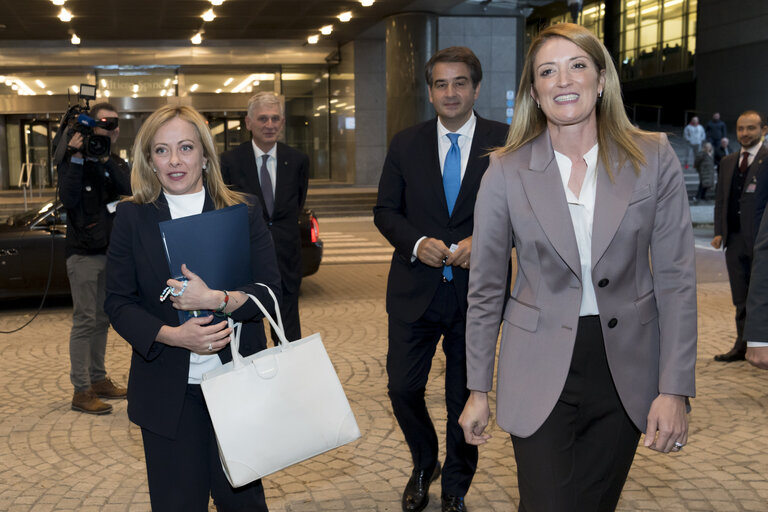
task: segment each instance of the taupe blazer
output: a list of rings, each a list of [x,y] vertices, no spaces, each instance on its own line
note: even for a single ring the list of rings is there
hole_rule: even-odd
[[[540,136],[513,153],[502,156],[492,155],[476,200],[466,336],[469,390],[489,391],[492,387],[499,318],[504,307],[497,387],[497,422],[503,430],[527,438],[541,426],[556,404],[568,374],[579,317],[582,288],[579,254],[561,178],[547,130]],[[610,179],[602,163],[598,163],[592,246],[592,274],[609,365],[621,401],[635,425],[644,432],[650,405],[660,392],[693,397],[697,337],[694,244],[690,214],[680,165],[665,136],[639,141],[647,162],[638,176],[628,162],[620,170],[614,157],[614,181]],[[513,246],[517,253],[518,269],[510,299],[505,304],[505,271]]]

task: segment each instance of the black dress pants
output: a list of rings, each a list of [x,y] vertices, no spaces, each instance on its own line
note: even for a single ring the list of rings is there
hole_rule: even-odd
[[[299,296],[300,290],[297,289],[296,292],[289,293],[286,289],[283,283],[280,305],[281,315],[285,332],[286,338],[289,342],[295,341],[301,338],[301,333],[299,309]],[[270,336],[275,346],[279,345],[279,339],[270,326]]]
[[[454,285],[448,281],[441,284],[426,312],[420,319],[413,323],[404,322],[389,316],[389,347],[387,357],[388,389],[394,414],[401,428],[412,455],[414,468],[431,472],[438,460],[438,438],[425,403],[425,390],[432,362],[439,339],[443,336],[443,349],[446,359],[445,384],[445,396],[447,412],[446,458],[442,471],[442,491],[448,495],[463,496],[467,493],[476,469],[478,456],[477,447],[466,444],[458,420],[469,394],[466,388],[465,315],[460,309]]]
[[[726,264],[732,296],[732,300],[736,310],[735,319],[737,335],[733,348],[742,353],[746,352],[746,342],[743,338],[743,333],[746,316],[746,303],[751,272],[752,261],[751,244],[748,244],[742,232],[729,234],[726,242],[725,251]]]
[[[229,483],[222,469],[214,431],[201,389],[199,385],[187,385],[187,391],[177,434],[173,440],[142,428],[151,504],[153,512],[208,512],[209,497],[212,496],[219,512],[268,512],[261,480],[235,489]]]
[[[638,444],[640,433],[626,413],[616,392],[607,362],[599,317],[590,316],[580,318],[570,369],[563,391],[551,414],[540,428],[529,438],[512,437],[518,469],[518,483],[520,495],[520,512],[610,512],[615,510]]]

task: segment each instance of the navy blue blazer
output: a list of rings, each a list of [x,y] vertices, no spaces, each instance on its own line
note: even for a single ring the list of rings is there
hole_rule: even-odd
[[[105,310],[114,328],[133,348],[128,386],[128,416],[134,423],[155,433],[170,438],[175,437],[187,386],[190,351],[184,348],[168,346],[155,340],[162,325],[179,326],[178,313],[169,301],[160,302],[159,297],[170,275],[158,223],[171,218],[166,199],[162,194],[154,204],[138,204],[124,201],[118,205],[107,257]],[[279,274],[271,238],[262,218],[257,198],[250,196],[249,215],[252,275],[254,281],[268,285],[279,299],[281,291]],[[233,319],[243,323],[239,353],[245,356],[266,348],[266,340],[262,321],[263,315],[255,304],[250,300],[231,314]],[[244,282],[238,290],[255,295],[264,305],[273,310],[273,301],[264,287]],[[228,346],[218,353],[223,363],[231,360],[231,350]],[[215,209],[212,199],[206,195],[204,212]]]
[[[288,293],[298,293],[302,277],[301,238],[299,227],[299,214],[303,210],[307,194],[309,174],[309,159],[305,154],[278,141],[276,153],[277,166],[276,171],[277,178],[273,215],[269,215],[262,205],[263,218],[272,234],[283,284]],[[256,195],[263,204],[263,194],[261,189],[252,141],[248,140],[231,150],[220,154],[222,178],[234,190]]]
[[[406,322],[416,321],[427,309],[442,279],[442,269],[426,265],[417,260],[411,261],[414,244],[423,236],[441,239],[448,247],[472,235],[475,201],[482,177],[488,166],[488,153],[494,148],[504,144],[508,130],[508,125],[478,117],[467,165],[453,212],[449,217],[443,185],[438,149],[436,118],[405,129],[393,137],[384,165],[379,185],[377,203],[374,209],[374,223],[394,248],[388,281],[386,304],[388,313]],[[453,266],[453,278],[461,309],[466,312],[469,269]]]

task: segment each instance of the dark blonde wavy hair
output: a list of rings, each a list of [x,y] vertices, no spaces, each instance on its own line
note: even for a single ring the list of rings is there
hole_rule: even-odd
[[[515,109],[505,145],[496,150],[497,154],[502,155],[512,152],[539,136],[547,128],[547,119],[531,95],[534,79],[534,63],[537,53],[548,40],[559,37],[570,41],[587,53],[600,71],[605,72],[605,82],[602,98],[596,105],[597,129],[599,156],[609,175],[613,179],[609,150],[612,146],[618,149],[619,169],[628,159],[638,175],[642,166],[646,164],[646,160],[637,142],[643,139],[655,137],[652,133],[641,130],[632,125],[626,114],[621,94],[620,81],[611,57],[604,45],[588,30],[581,26],[569,23],[562,23],[547,27],[534,39],[526,55],[519,88],[516,96]]]
[[[206,187],[217,209],[246,202],[245,195],[231,190],[224,184],[213,136],[204,117],[192,107],[177,105],[165,105],[152,113],[142,125],[136,137],[133,148],[133,165],[131,173],[131,186],[133,194],[128,200],[140,204],[154,203],[162,191],[162,187],[153,169],[151,157],[151,147],[157,131],[168,122],[175,118],[180,118],[192,124],[201,140],[204,156],[207,162],[204,177]]]

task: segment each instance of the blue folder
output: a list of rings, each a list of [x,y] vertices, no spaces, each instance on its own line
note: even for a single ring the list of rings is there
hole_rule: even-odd
[[[185,263],[188,269],[202,278],[210,289],[231,290],[252,282],[250,247],[250,236],[247,205],[239,204],[233,206],[159,223],[171,277],[178,278],[182,276],[181,265]],[[179,317],[181,324],[193,316],[211,315],[212,311],[180,311]]]

